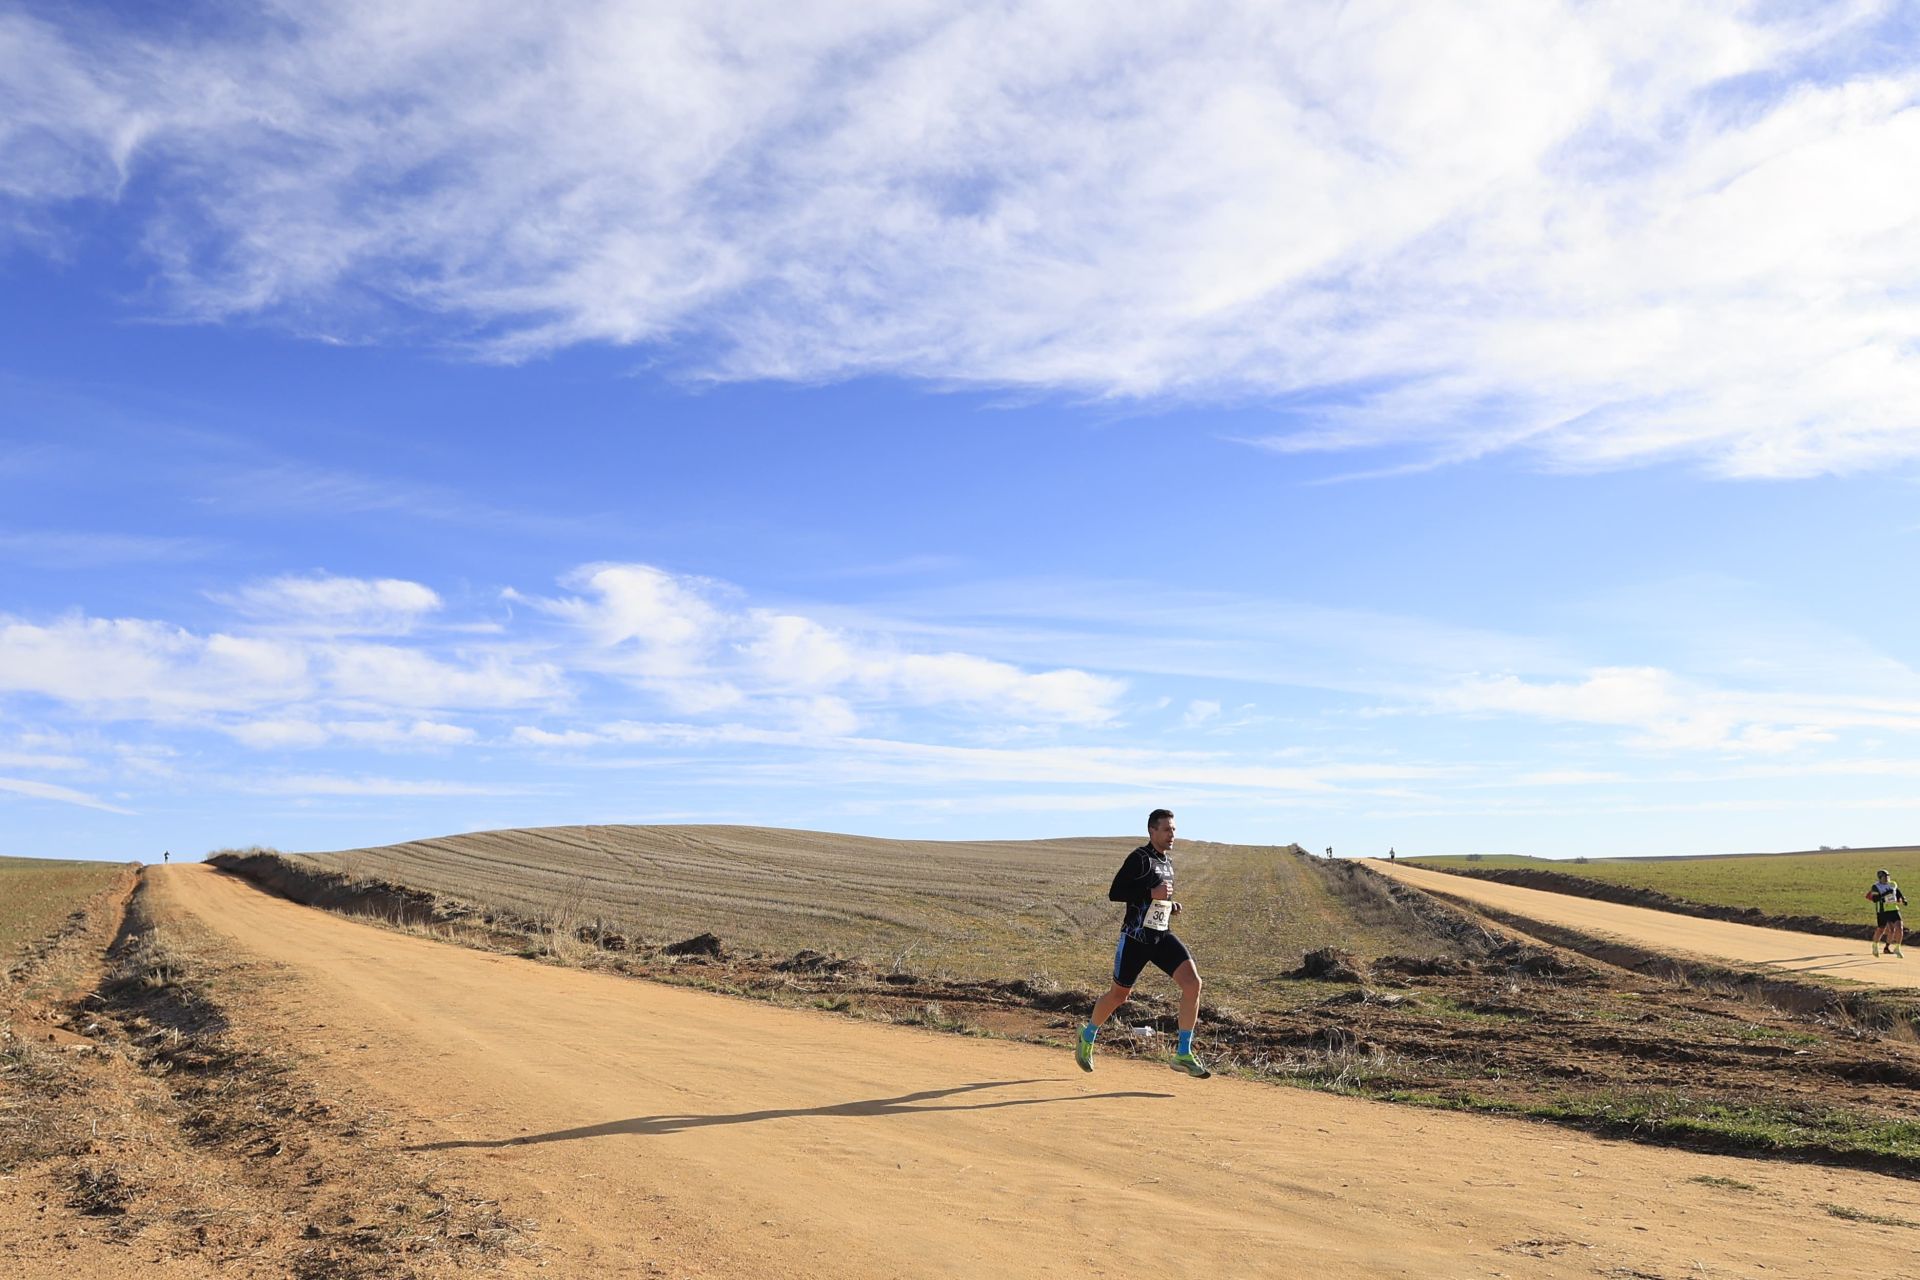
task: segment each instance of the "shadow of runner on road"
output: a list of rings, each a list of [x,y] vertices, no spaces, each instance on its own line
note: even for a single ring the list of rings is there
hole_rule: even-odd
[[[1848,952],[1844,953],[1827,953],[1767,961],[1766,963],[1781,967],[1794,966],[1804,966],[1793,971],[1799,972],[1812,972],[1830,969],[1857,967],[1877,967],[1882,961],[1865,954]]]
[[[1177,1095],[1162,1092],[1124,1091],[1043,1098],[1025,1098],[961,1104],[921,1105],[932,1100],[980,1090],[1042,1083],[1046,1080],[1013,1080],[982,1082],[897,1096],[808,1108],[772,1109],[728,1114],[647,1116],[538,1134],[499,1139],[452,1140],[408,1146],[407,1151],[494,1148],[620,1135],[656,1136],[705,1127],[804,1117],[877,1117],[953,1111],[979,1110],[1103,1099],[1170,1099]]]

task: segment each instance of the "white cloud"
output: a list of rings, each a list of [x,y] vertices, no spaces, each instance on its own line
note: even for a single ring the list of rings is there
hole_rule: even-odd
[[[227,733],[245,745],[262,750],[318,747],[328,742],[332,735],[325,726],[310,720],[292,719],[269,719],[239,722],[222,727]]]
[[[361,337],[431,314],[449,339],[507,358],[580,342],[677,342],[705,376],[822,379],[877,372],[1112,397],[1323,395],[1344,399],[1266,442],[1287,451],[1414,443],[1440,458],[1522,447],[1561,467],[1694,455],[1733,475],[1857,469],[1920,455],[1920,337],[1909,298],[1920,279],[1920,84],[1897,6],[1865,2],[1811,6],[1593,5],[1542,0],[1124,7],[1069,0],[1017,8],[910,2],[885,6],[578,0],[561,8],[475,2],[275,7],[274,18],[159,43],[66,16],[0,18],[0,199],[41,227],[74,197],[126,200],[178,311],[209,318],[258,313]]]
[[[860,706],[946,709],[989,720],[1030,719],[1050,724],[1101,724],[1113,719],[1125,682],[1072,669],[1033,671],[982,656],[956,652],[918,652],[903,648],[893,636],[832,629],[803,615],[731,605],[732,589],[710,580],[672,574],[652,566],[600,564],[580,569],[562,582],[588,594],[548,600],[510,593],[510,597],[570,623],[595,647],[575,660],[584,666],[630,679],[659,696],[676,714],[693,715],[752,708],[777,717],[800,713],[852,728]]]
[[[87,768],[87,761],[75,756],[46,754],[31,752],[0,752],[0,768],[20,768],[45,771],[75,771]]]
[[[1627,776],[1617,772],[1568,768],[1527,772],[1501,781],[1496,785],[1530,787],[1553,787],[1625,782]]]
[[[704,579],[679,576],[642,564],[595,564],[578,569],[562,580],[562,585],[587,593],[591,598],[531,599],[509,589],[507,599],[528,603],[580,626],[604,649],[617,655],[620,669],[632,675],[665,679],[689,676],[704,668],[704,653],[718,641],[729,623],[707,597],[720,587]]]
[[[385,720],[321,721],[299,718],[249,720],[222,725],[222,730],[245,745],[263,750],[313,748],[336,742],[381,747],[427,747],[467,745],[477,740],[478,734],[469,727],[428,720],[401,721]]]
[[[305,651],[280,641],[216,634],[200,636],[166,623],[144,620],[67,617],[49,625],[0,618],[0,693],[32,693],[110,713],[152,715],[252,706],[304,697],[316,687]]]
[[[531,726],[520,726],[515,728],[512,736],[515,741],[533,746],[556,748],[578,748],[597,745],[606,740],[602,735],[584,730],[573,730],[554,732]]]
[[[1273,763],[1243,753],[1188,751],[1094,745],[1026,747],[969,746],[873,737],[832,737],[821,731],[771,729],[738,723],[710,725],[667,722],[618,722],[598,727],[597,736],[608,741],[689,750],[737,746],[776,749],[751,763],[727,763],[728,777],[764,782],[785,774],[810,783],[827,777],[848,785],[893,785],[944,790],[982,784],[1060,785],[1125,787],[1147,792],[1182,792],[1255,796],[1278,791],[1297,795],[1394,794],[1399,784],[1460,776],[1467,771],[1459,766],[1398,762]],[[658,755],[631,759],[604,757],[591,762],[601,768],[659,767]],[[696,769],[710,762],[697,759],[687,763]]]
[[[1218,700],[1197,699],[1190,701],[1182,722],[1187,728],[1196,728],[1218,719],[1222,710],[1221,704]]]
[[[85,793],[69,788],[37,781],[0,777],[0,791],[33,799],[45,800],[125,815],[132,814],[131,810],[109,804]]]
[[[436,797],[498,796],[526,794],[523,789],[448,781],[312,774],[234,780],[234,789],[254,794],[301,796]]]
[[[503,650],[452,651],[443,657],[423,650],[368,643],[196,633],[158,620],[69,617],[45,625],[0,616],[0,694],[31,695],[56,700],[103,718],[162,719],[240,713],[319,702],[372,704],[382,709],[409,710],[450,707],[504,707],[564,698],[565,682],[557,667]],[[289,744],[312,733],[296,726],[286,729]],[[257,742],[271,738],[275,730],[260,729]]]
[[[464,661],[450,662],[418,650],[371,644],[334,645],[321,652],[330,692],[338,698],[396,708],[505,707],[557,699],[563,695],[566,683],[560,670],[550,663],[521,660],[499,653],[479,653]]]
[[[360,579],[320,574],[306,577],[284,576],[256,583],[230,594],[215,593],[214,598],[261,622],[277,627],[333,633],[406,633],[425,615],[439,610],[443,605],[438,593],[420,584],[396,579]]]
[[[1657,667],[1599,667],[1577,681],[1530,681],[1514,675],[1468,677],[1431,693],[1429,702],[1438,710],[1472,715],[1513,714],[1554,722],[1615,726],[1633,731],[1626,744],[1644,749],[1782,753],[1811,744],[1834,741],[1843,729],[1873,728],[1920,734],[1920,701],[1791,691],[1723,689],[1702,685]]]

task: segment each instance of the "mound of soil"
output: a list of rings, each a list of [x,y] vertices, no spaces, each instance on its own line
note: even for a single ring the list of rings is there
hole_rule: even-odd
[[[1512,971],[1536,977],[1567,978],[1592,978],[1598,975],[1589,967],[1572,962],[1565,953],[1515,942],[1508,942],[1494,951],[1488,959]]]
[[[1327,981],[1360,983],[1367,980],[1364,966],[1352,953],[1338,948],[1328,947],[1308,952],[1303,957],[1302,965],[1292,975],[1299,978]]]
[[[699,957],[720,958],[723,954],[723,947],[720,937],[710,932],[704,932],[693,937],[666,945],[662,950],[667,955],[681,957],[695,956]]]

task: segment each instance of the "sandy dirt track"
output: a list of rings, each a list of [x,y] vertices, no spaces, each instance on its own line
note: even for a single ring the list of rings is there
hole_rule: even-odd
[[[1668,953],[1761,964],[1799,973],[1894,987],[1920,987],[1920,944],[1907,958],[1873,958],[1869,945],[1870,927],[1863,924],[1858,941],[1697,918],[1664,911],[1588,899],[1419,868],[1375,859],[1367,864],[1375,870],[1423,890],[1594,935],[1615,938]]]
[[[1109,1060],[1086,1077],[1065,1051],[863,1022],[495,956],[374,928],[283,901],[205,867],[149,868],[156,911],[193,915],[274,975],[236,1015],[274,1034],[320,1083],[389,1109],[396,1141],[539,1223],[545,1276],[894,1276],[1757,1277],[1870,1276],[1901,1229],[1864,1229],[1831,1216],[1825,1204],[1920,1217],[1914,1184],[1868,1173],[1682,1153],[1589,1138],[1551,1127],[1370,1103],[1232,1079],[1193,1081],[1160,1065]],[[508,1259],[506,1270],[533,1272],[531,1259]]]

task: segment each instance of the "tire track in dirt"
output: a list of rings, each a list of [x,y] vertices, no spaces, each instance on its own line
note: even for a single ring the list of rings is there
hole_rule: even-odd
[[[384,1100],[403,1145],[498,1198],[509,1215],[539,1219],[547,1275],[868,1277],[1008,1275],[1560,1277],[1878,1274],[1876,1255],[1826,1205],[1919,1218],[1913,1183],[1876,1174],[1647,1148],[1516,1122],[1398,1108],[1230,1079],[1195,1082],[1155,1064],[1109,1060],[1089,1078],[1060,1050],[858,1022],[469,951],[299,907],[202,866],[152,870],[155,908],[190,914],[274,970],[252,1004],[235,1012],[305,1059],[306,1069]]]
[[[1647,908],[1583,898],[1376,860],[1365,863],[1374,871],[1430,893],[1500,910],[1518,917],[1624,941],[1672,954],[1764,965],[1797,974],[1845,979],[1879,986],[1920,989],[1920,949],[1911,958],[1873,958],[1864,926],[1857,944],[1830,937],[1699,918]]]

